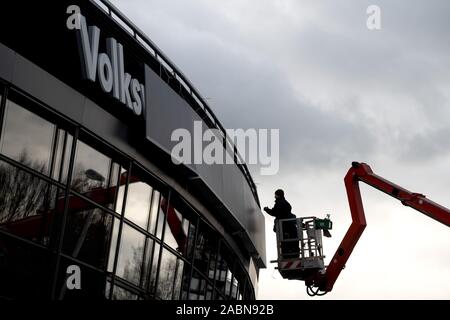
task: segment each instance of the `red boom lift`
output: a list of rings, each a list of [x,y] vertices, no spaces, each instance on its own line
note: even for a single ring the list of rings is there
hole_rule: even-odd
[[[329,236],[328,230],[333,226],[328,218],[322,219],[311,217],[279,220],[277,224],[277,234],[278,260],[272,262],[278,263],[278,269],[283,278],[306,281],[307,293],[312,296],[317,295],[323,295],[332,290],[334,284],[345,265],[364,230],[366,226],[366,221],[358,182],[363,182],[401,201],[403,205],[411,207],[436,220],[450,227],[450,210],[428,199],[424,195],[411,192],[373,173],[369,165],[363,163],[353,162],[344,180],[352,218],[352,222],[348,230],[328,266],[324,267],[322,245],[322,231],[325,236]],[[297,230],[296,237],[282,231],[286,223],[296,224]],[[297,250],[286,250],[288,242],[301,245]]]

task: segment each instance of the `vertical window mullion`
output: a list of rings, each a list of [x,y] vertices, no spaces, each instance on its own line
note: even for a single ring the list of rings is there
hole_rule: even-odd
[[[157,241],[154,239],[152,239],[152,248],[150,260],[149,265],[149,274],[147,282],[146,292],[147,292],[154,295],[154,291],[153,293],[150,287],[151,281],[151,277],[153,270],[153,264],[155,249]],[[155,228],[154,235],[156,239],[156,236],[157,230],[156,230],[158,222],[160,205],[160,198],[161,200],[160,196],[158,200],[159,201],[156,215]],[[154,188],[152,191],[152,197],[150,205],[150,209],[149,213],[152,211],[153,203],[154,200],[155,202],[155,194],[156,192]],[[150,213],[149,215],[149,224],[148,222],[149,225],[151,220]],[[156,287],[156,277],[155,279],[155,289]],[[156,270],[158,269],[158,265],[156,265]],[[149,232],[152,234],[151,230]],[[160,243],[161,247],[162,243]],[[148,237],[147,240],[148,242]]]
[[[8,87],[5,86],[3,90],[1,99],[0,104],[0,142],[2,141],[3,137],[2,138],[3,132],[3,125],[5,113],[6,105],[6,101],[8,93]],[[0,145],[1,147],[1,142]]]
[[[109,299],[111,300],[113,295],[115,279],[117,270],[117,266],[122,234],[126,204],[128,191],[132,167],[132,162],[130,161],[128,165],[127,178],[125,186],[123,198],[120,218],[119,227],[117,235],[116,245],[114,257],[113,268],[111,278],[111,284],[110,288]],[[120,180],[120,174],[119,177]]]
[[[192,278],[194,265],[195,253],[197,245],[198,237],[198,231],[200,223],[200,219],[197,214],[196,219],[196,224],[195,231],[193,248],[192,255],[190,263],[189,283],[187,290],[187,300],[189,300],[191,285]]]
[[[144,282],[145,280],[149,280],[150,276],[151,265],[150,262],[147,264],[147,258],[150,261],[154,258],[152,257],[147,257],[148,249],[148,243],[150,238],[147,235],[144,243],[143,256],[143,257],[140,280],[140,286],[145,290],[147,291],[146,285]],[[154,189],[152,187],[152,190],[149,196],[150,198],[149,206],[147,214],[147,218],[146,231],[150,232],[150,226],[151,218],[150,216],[153,204],[154,193]],[[145,277],[146,275],[147,279]]]
[[[213,277],[214,275],[213,284],[213,299],[215,299],[216,293],[215,294],[216,288],[216,282],[217,274],[217,270],[219,259],[219,254],[222,240],[220,239],[218,242],[217,248],[216,251],[216,259],[214,272]]]
[[[180,264],[181,259],[176,256],[177,260],[176,264],[175,273],[174,279],[172,285],[172,300],[175,300],[175,285],[177,281],[178,269],[179,271],[180,266],[181,262]],[[181,290],[180,291],[181,293]]]
[[[67,136],[68,138],[68,132],[66,131],[64,131],[64,135],[63,140],[64,138],[62,149],[61,158],[60,162],[61,160],[59,171],[57,176],[56,179],[60,183],[64,173],[64,171],[65,159],[68,141]],[[73,140],[72,143],[74,143]]]
[[[108,272],[108,270],[110,255],[111,246],[113,242],[113,236],[115,223],[117,219],[113,214],[112,219],[112,224],[111,235],[107,245],[108,259],[106,263],[106,269]],[[116,190],[113,203],[113,208],[116,213],[116,208],[118,195],[118,191],[120,187],[121,175],[120,171],[121,171],[122,166],[119,166],[118,171],[119,169],[119,172],[116,183]],[[113,259],[113,269],[112,271],[114,275],[114,268],[115,258],[117,247],[119,244],[119,238],[120,220],[122,219],[119,219],[119,226],[116,226],[119,228],[117,233],[116,246]],[[112,286],[111,288],[110,292],[112,292]],[[109,294],[108,297],[110,298]],[[111,278],[113,277],[112,275]]]
[[[171,190],[169,190],[167,197],[167,204],[166,209],[164,213],[164,219],[161,236],[161,241],[160,250],[158,258],[158,262],[156,274],[155,285],[155,289],[154,287],[155,293],[156,293],[159,283],[159,275],[160,271],[162,254],[164,247],[164,238],[165,230],[167,222],[167,213],[169,209],[171,198]],[[158,218],[156,224],[158,227],[159,219],[159,215],[160,205],[158,205]],[[157,234],[157,229],[156,232]]]
[[[69,204],[70,186],[74,167],[76,148],[79,132],[79,128],[76,126],[74,134],[73,143],[71,147],[71,153],[69,163],[68,174],[66,183],[64,196],[65,198],[64,208],[62,216],[62,220],[60,224],[59,234],[57,237],[57,246],[56,255],[55,270],[54,274],[51,294],[51,298],[55,300],[57,286],[59,267],[60,267],[61,255],[63,245],[65,228],[67,215]]]

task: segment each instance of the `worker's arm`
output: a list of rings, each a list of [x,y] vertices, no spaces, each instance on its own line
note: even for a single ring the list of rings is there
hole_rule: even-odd
[[[277,217],[278,215],[278,210],[277,205],[276,203],[272,209],[271,209],[267,207],[264,207],[264,211],[268,214],[272,216]]]

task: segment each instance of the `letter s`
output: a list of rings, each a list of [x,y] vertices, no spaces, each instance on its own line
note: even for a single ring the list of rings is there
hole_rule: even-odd
[[[141,91],[141,86],[137,79],[133,78],[131,83],[132,91],[132,95],[134,100],[133,104],[132,102],[134,112],[136,115],[140,115],[142,112],[142,105],[141,96],[139,93],[140,89]]]

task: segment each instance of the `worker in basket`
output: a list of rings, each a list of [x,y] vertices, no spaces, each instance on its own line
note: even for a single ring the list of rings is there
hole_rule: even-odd
[[[273,231],[277,232],[276,228],[277,228],[279,218],[280,219],[295,219],[296,217],[291,211],[292,207],[291,206],[284,196],[284,191],[280,189],[275,191],[275,204],[273,208],[264,207],[264,211],[275,218]],[[281,242],[281,248],[283,259],[290,258],[299,258],[299,247],[298,242],[292,241],[288,242]],[[283,229],[283,239],[288,239],[297,238],[297,225],[296,220],[289,221],[283,222],[282,231]]]

